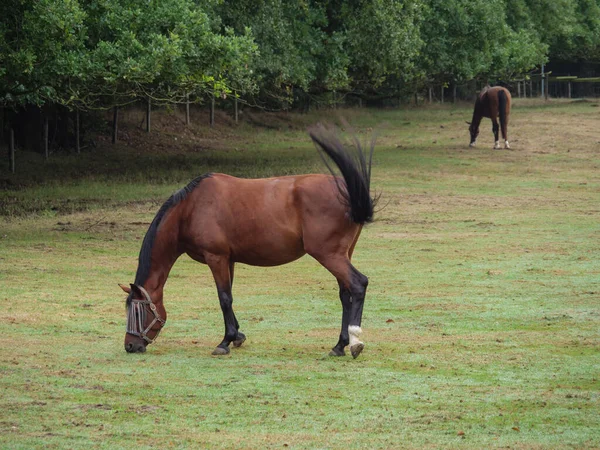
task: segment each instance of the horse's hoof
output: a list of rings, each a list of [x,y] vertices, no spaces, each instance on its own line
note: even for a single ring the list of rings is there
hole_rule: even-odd
[[[226,355],[230,353],[230,349],[228,348],[220,347],[216,347],[214,351],[213,350],[212,355],[219,356],[221,356]]]
[[[344,349],[340,350],[336,348],[334,348],[330,351],[329,356],[333,356],[337,357],[346,356]]]
[[[246,337],[243,333],[239,332],[238,331],[237,339],[232,342],[234,347],[238,348],[239,347],[245,342],[246,338]]]
[[[356,344],[352,346],[351,346],[350,350],[351,350],[352,357],[355,359],[358,357],[364,348],[364,343],[360,342]]]

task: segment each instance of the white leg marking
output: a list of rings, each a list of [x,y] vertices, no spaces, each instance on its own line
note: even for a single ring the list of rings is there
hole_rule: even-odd
[[[506,139],[505,142],[505,147],[506,149],[510,149],[510,146],[508,141]]]
[[[500,149],[500,146],[499,141],[495,141],[494,149]]]
[[[350,342],[349,343],[351,347],[356,344],[362,343],[359,339],[359,337],[362,332],[362,331],[361,327],[353,325],[352,325],[348,327],[349,338]]]

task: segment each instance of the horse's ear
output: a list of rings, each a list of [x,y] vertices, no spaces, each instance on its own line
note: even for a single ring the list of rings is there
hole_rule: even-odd
[[[131,288],[122,284],[118,283],[119,286],[125,293],[130,294],[131,292]]]
[[[130,291],[133,291],[136,297],[139,298],[145,298],[145,296],[142,292],[139,286],[135,284],[130,284]]]

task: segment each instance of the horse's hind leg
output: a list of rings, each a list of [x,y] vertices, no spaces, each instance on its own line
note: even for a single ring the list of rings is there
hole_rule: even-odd
[[[364,343],[358,339],[362,332],[361,327],[362,315],[367,286],[368,284],[368,278],[357,270],[351,263],[349,259],[345,257],[334,256],[321,258],[314,255],[313,256],[336,277],[340,286],[340,298],[344,309],[342,320],[342,330],[338,343],[332,350],[332,354],[339,355],[343,355],[343,347],[350,345],[351,354],[355,358],[361,353],[364,347]],[[348,340],[346,343],[346,335]]]
[[[509,145],[507,129],[508,116],[506,116],[502,122],[501,120],[501,130],[502,136],[504,140],[504,148],[506,149],[510,149],[510,145]]]
[[[342,324],[338,343],[333,347],[330,353],[330,356],[345,356],[345,347],[349,344],[348,323],[351,304],[351,295],[349,290],[340,283],[339,284],[339,295],[342,306]]]
[[[499,126],[497,118],[493,117],[495,118],[492,118],[492,129],[494,136],[495,141],[494,148],[494,149],[498,149],[500,148],[499,137]]]
[[[349,317],[352,301],[350,290],[344,286],[341,282],[338,281],[339,287],[339,295],[342,306],[342,322],[340,336],[337,344],[332,349],[329,356],[345,356],[345,347],[349,345],[349,338],[348,327]],[[348,252],[348,259],[351,260],[354,249],[360,236],[361,230],[359,229]]]
[[[231,291],[232,283],[232,265],[227,257],[215,255],[206,255],[205,259],[214,277],[218,293],[220,304],[224,319],[225,329],[225,334],[223,340],[215,349],[212,354],[215,355],[225,355],[230,352],[229,345],[232,341],[237,348],[245,341],[246,337],[239,330],[239,325],[232,308],[233,299]]]
[[[352,301],[350,311],[348,323],[349,343],[352,356],[355,358],[361,353],[364,347],[364,343],[358,339],[362,332],[361,325],[364,302],[369,279],[350,264],[350,272],[349,289]]]

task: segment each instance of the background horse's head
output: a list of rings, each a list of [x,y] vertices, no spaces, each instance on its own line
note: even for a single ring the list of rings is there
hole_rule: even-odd
[[[125,350],[129,353],[145,352],[147,345],[151,343],[155,340],[166,321],[166,312],[161,304],[154,303],[148,293],[143,287],[133,284],[129,287],[124,285],[119,284],[122,290],[128,294],[126,302],[127,312],[127,326],[124,344]]]
[[[476,140],[478,136],[479,132],[479,127],[473,126],[475,125],[471,122],[465,122],[469,125],[470,139],[470,145],[471,147],[475,146]]]

